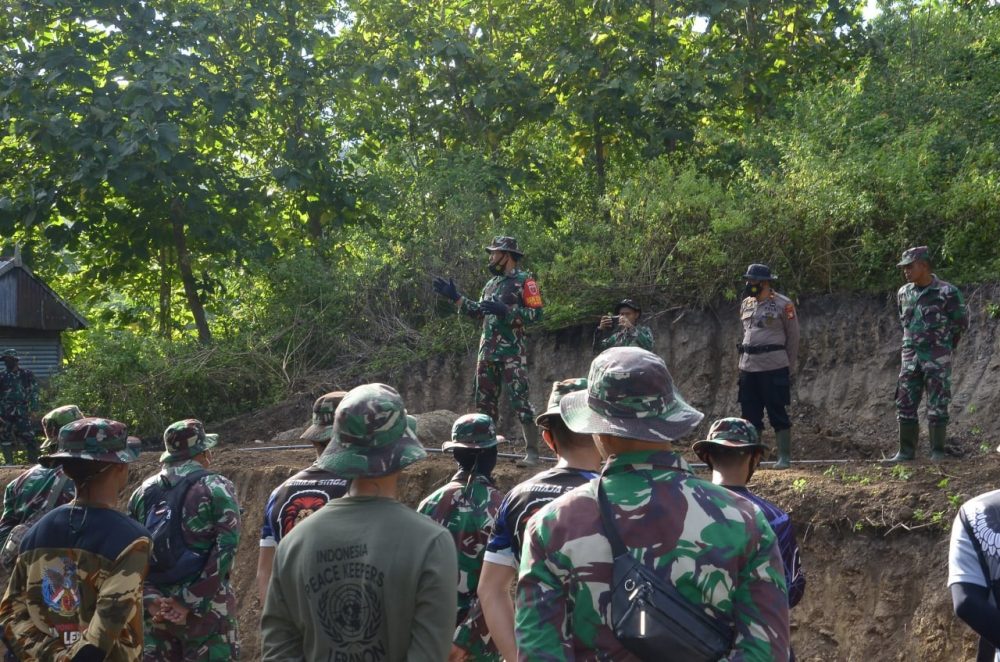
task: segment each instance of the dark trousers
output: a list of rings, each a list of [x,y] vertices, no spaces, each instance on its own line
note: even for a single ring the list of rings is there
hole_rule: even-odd
[[[790,403],[790,377],[788,367],[775,370],[758,372],[739,371],[739,399],[742,417],[750,422],[761,432],[764,428],[763,417],[765,408],[772,428],[776,431],[790,429],[791,423],[786,408]]]

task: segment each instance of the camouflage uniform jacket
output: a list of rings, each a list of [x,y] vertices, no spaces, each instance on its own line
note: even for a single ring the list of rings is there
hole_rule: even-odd
[[[653,351],[653,333],[649,326],[637,325],[627,329],[620,328],[612,333],[607,337],[603,337],[603,332],[599,329],[595,332],[594,343],[595,350],[600,352],[613,347],[629,347],[636,346],[649,351]]]
[[[4,544],[11,530],[17,525],[25,522],[45,505],[57,479],[65,475],[59,466],[49,469],[36,464],[22,473],[7,485],[4,493],[3,510],[0,520],[0,548]],[[75,486],[72,480],[65,480],[60,495],[54,503],[54,507],[73,501],[76,493]]]
[[[39,407],[38,396],[38,383],[32,371],[23,368],[19,368],[13,371],[6,370],[0,373],[0,414],[22,418],[30,416],[31,412],[37,411]]]
[[[478,302],[462,297],[458,311],[478,320],[483,320],[483,328],[477,360],[498,361],[510,358],[525,358],[524,326],[542,320],[543,306],[536,282],[527,272],[516,270],[507,275],[495,276],[488,281],[482,291],[481,300],[499,300],[511,308],[504,318],[482,312]]]
[[[789,622],[783,565],[775,537],[762,512],[752,503],[692,474],[686,462],[675,453],[647,451],[611,456],[606,465],[602,479],[621,537],[632,552],[661,577],[670,580],[685,597],[735,624],[735,644],[730,660],[780,661],[789,659]],[[612,577],[612,551],[604,532],[597,499],[597,481],[592,481],[546,505],[528,523],[517,587],[515,623],[519,660],[541,661],[582,659],[619,660],[635,659],[618,641],[610,627],[610,585]]]
[[[969,321],[966,307],[961,292],[954,286],[933,276],[933,281],[927,286],[921,289],[912,283],[908,283],[899,289],[897,294],[899,318],[903,329],[903,347],[924,350],[935,348],[951,350],[956,347],[963,333],[968,329]]]
[[[93,646],[104,652],[108,662],[138,661],[142,656],[143,630],[142,585],[149,559],[150,540],[145,529],[115,510],[81,504],[60,506],[40,519],[23,540],[7,592],[0,604],[0,621],[3,625],[5,639],[12,644],[18,659],[61,662],[70,659],[86,647]]]
[[[226,626],[222,621],[235,628],[236,610],[236,596],[229,581],[240,536],[240,510],[234,486],[226,477],[213,473],[203,477],[188,490],[182,510],[184,539],[191,550],[208,554],[205,567],[196,579],[179,584],[167,586],[155,586],[147,582],[144,588],[144,602],[146,606],[159,597],[173,597],[192,610],[185,625],[156,624],[181,637],[188,639],[200,638],[225,630]],[[142,485],[133,492],[127,507],[129,515],[142,524],[146,521],[148,504],[143,503],[142,493],[157,480],[164,480],[174,486],[182,476],[204,468],[192,459],[180,462],[165,464],[161,472],[146,479]]]
[[[468,473],[459,471],[450,482],[437,490],[419,504],[418,511],[445,527],[453,538],[458,554],[458,607],[455,643],[479,658],[496,652],[489,642],[488,631],[477,600],[476,592],[487,543],[491,534],[503,496],[485,476],[474,474],[470,482]]]

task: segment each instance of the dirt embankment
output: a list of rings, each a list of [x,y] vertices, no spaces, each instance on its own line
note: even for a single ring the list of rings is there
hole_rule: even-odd
[[[956,506],[968,497],[995,488],[999,457],[994,451],[1000,439],[993,417],[1000,408],[1000,324],[986,313],[987,305],[1000,300],[1000,287],[985,287],[967,292],[974,324],[956,356],[954,411],[949,450],[954,458],[937,466],[922,462],[895,470],[869,461],[894,451],[893,391],[898,362],[898,333],[891,296],[862,298],[822,297],[801,302],[802,342],[793,411],[795,459],[849,459],[847,464],[797,465],[787,472],[759,471],[752,486],[790,512],[797,527],[808,584],[804,600],[793,612],[793,643],[801,660],[916,660],[938,662],[973,659],[974,635],[953,617],[946,586],[948,536]],[[232,579],[240,597],[240,621],[245,660],[259,659],[259,609],[254,583],[259,528],[267,496],[276,485],[311,461],[311,450],[253,451],[280,433],[306,423],[314,393],[304,393],[280,405],[210,427],[223,435],[214,468],[234,481],[244,510],[244,530]],[[679,312],[655,318],[656,351],[665,357],[683,394],[710,419],[739,412],[735,399],[737,323],[734,305],[703,311]],[[411,412],[470,410],[474,354],[430,360],[381,379],[398,386]],[[589,327],[533,336],[530,343],[532,399],[541,408],[552,380],[586,374],[591,357]],[[445,481],[454,469],[448,457],[433,456],[405,473],[401,497],[411,506]],[[496,469],[499,485],[505,490],[531,473],[504,462]],[[148,453],[133,470],[133,486],[157,468],[155,453]],[[350,387],[330,375],[323,387]],[[2,470],[0,480],[10,480],[17,472]],[[925,458],[928,450],[925,437],[918,452]],[[442,439],[423,439],[427,445],[438,445]]]

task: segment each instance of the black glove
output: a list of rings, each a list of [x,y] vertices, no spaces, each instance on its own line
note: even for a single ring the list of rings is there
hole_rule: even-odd
[[[457,302],[462,296],[458,291],[453,279],[449,278],[448,281],[441,277],[435,277],[433,280],[432,287],[435,293],[443,297],[449,298],[451,300]]]
[[[483,311],[489,314],[492,314],[499,317],[505,317],[510,312],[510,308],[505,304],[500,301],[494,300],[484,300],[479,302],[479,308]]]

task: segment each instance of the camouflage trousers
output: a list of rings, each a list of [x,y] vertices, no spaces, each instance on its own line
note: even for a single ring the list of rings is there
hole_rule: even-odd
[[[151,627],[147,620],[144,635],[143,662],[226,662],[239,660],[240,654],[237,625],[235,619],[225,619],[231,626],[228,630],[201,637],[187,637],[180,633],[171,632],[161,627]]]
[[[952,356],[950,350],[926,351],[908,347],[903,347],[901,355],[901,369],[898,378],[895,401],[897,412],[897,418],[901,421],[917,421],[920,402],[924,391],[927,395],[927,419],[930,424],[946,424],[949,419],[948,409],[951,399],[951,368]]]
[[[33,462],[38,457],[38,446],[30,418],[23,416],[10,416],[11,420],[0,419],[0,449],[6,462],[11,463],[13,459],[13,452],[19,442],[27,453],[29,460]]]
[[[511,406],[521,423],[529,423],[534,420],[535,412],[529,398],[529,388],[526,370],[521,357],[514,357],[499,361],[478,360],[475,387],[475,401],[477,411],[490,416],[497,423],[499,419],[499,401],[502,388],[506,384]]]

